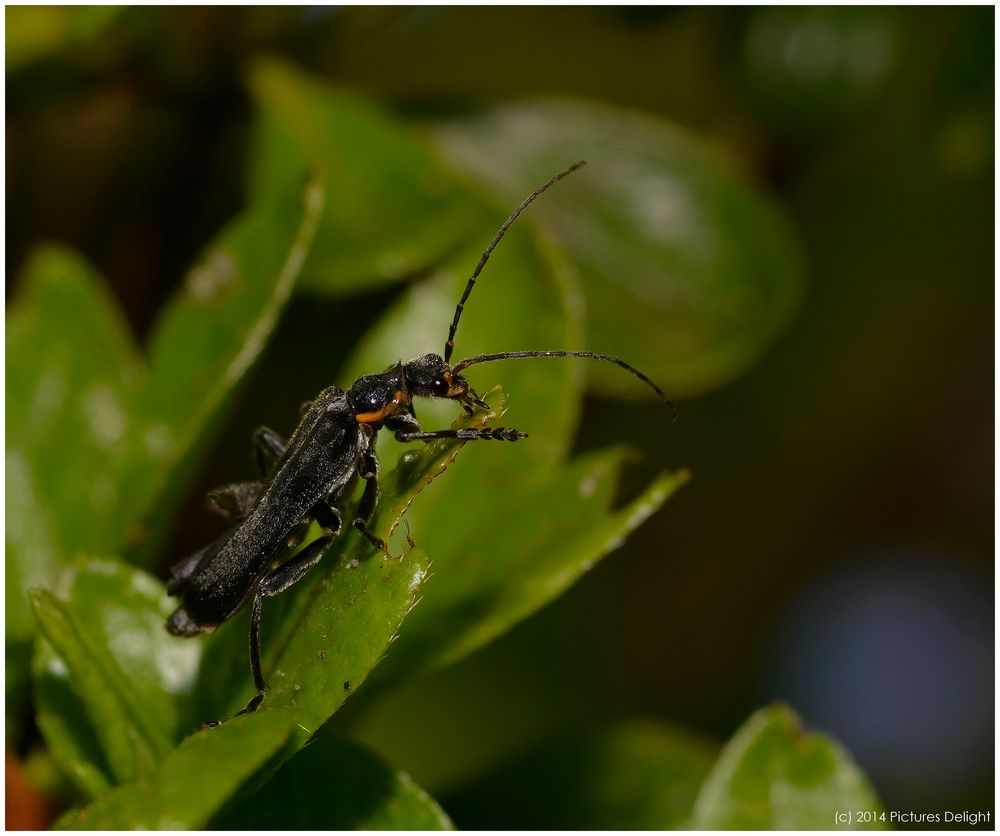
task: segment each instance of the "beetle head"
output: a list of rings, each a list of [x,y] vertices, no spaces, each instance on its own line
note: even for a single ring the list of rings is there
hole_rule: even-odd
[[[406,363],[403,370],[407,388],[412,396],[455,399],[459,401],[467,412],[471,413],[473,404],[489,408],[476,394],[462,375],[455,373],[439,354],[427,354]]]

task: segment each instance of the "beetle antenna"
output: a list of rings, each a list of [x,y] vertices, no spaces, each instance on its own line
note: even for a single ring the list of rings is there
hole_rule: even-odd
[[[454,339],[465,304],[479,276],[492,253],[508,230],[523,210],[550,187],[563,178],[584,165],[586,161],[579,161],[568,168],[552,177],[528,196],[514,211],[499,229],[480,259],[467,284],[456,309],[453,321],[450,327],[444,353],[445,363],[449,361],[454,349]]]
[[[515,351],[481,355],[463,360],[453,366],[451,370],[454,375],[471,366],[480,363],[501,360],[543,357],[563,357],[586,358],[612,363],[624,369],[650,386],[663,401],[671,415],[672,419],[676,421],[676,410],[673,404],[659,387],[647,376],[634,367],[622,360],[614,356],[584,351]]]

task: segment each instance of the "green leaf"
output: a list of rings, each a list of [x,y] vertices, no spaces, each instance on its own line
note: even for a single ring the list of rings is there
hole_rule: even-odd
[[[608,512],[623,455],[617,450],[578,458],[544,482],[527,488],[505,505],[508,525],[494,518],[488,545],[476,549],[475,557],[464,556],[465,571],[449,591],[458,594],[441,609],[443,596],[434,599],[439,608],[422,611],[401,643],[400,654],[423,641],[422,654],[433,665],[449,664],[481,647],[562,594],[599,560],[623,544],[625,537],[658,510],[689,477],[686,471],[660,475],[636,500],[614,513]]]
[[[589,164],[549,192],[530,209],[555,234],[579,272],[590,313],[585,345],[590,350],[621,356],[657,381],[668,392],[679,395],[701,392],[731,380],[752,365],[788,321],[800,297],[799,253],[788,224],[769,199],[749,184],[717,150],[667,122],[633,112],[580,102],[545,100],[499,107],[475,117],[441,124],[431,132],[448,161],[486,182],[504,206],[513,206],[534,187],[579,158]],[[650,393],[618,370],[598,365],[588,370],[594,388],[617,396],[640,397]]]
[[[429,564],[426,553],[409,542],[403,547],[394,543],[393,557],[387,557],[350,530],[336,540],[321,564],[295,589],[266,604],[262,615],[264,641],[263,666],[270,688],[262,710],[293,708],[303,730],[310,735],[335,712],[377,664],[421,595]],[[380,498],[371,528],[390,543],[404,513],[423,490],[451,465],[463,445],[452,440],[440,440],[411,451],[380,481]],[[231,714],[245,703],[252,690],[247,687],[234,692],[233,681],[249,682],[245,651],[246,624],[239,621],[224,625],[207,649],[193,710],[203,715],[190,719],[201,721]],[[482,426],[497,415],[481,412],[455,426]]]
[[[64,829],[123,830],[150,829],[204,829],[212,815],[266,763],[279,755],[294,726],[294,719],[289,712],[272,711],[262,715],[239,717],[219,728],[193,734],[160,761],[154,771],[143,779],[111,791],[85,809],[67,815],[57,825]]]
[[[659,724],[636,722],[616,727],[573,734],[544,745],[450,796],[445,804],[464,829],[493,830],[516,829],[547,830],[662,830],[682,828],[687,824],[697,792],[715,759],[716,747],[692,735]]]
[[[301,723],[310,734],[326,721],[365,679],[395,636],[404,618],[416,603],[420,588],[427,575],[428,561],[422,549],[409,548],[399,559],[372,552],[372,546],[357,536],[324,579],[313,588],[294,618],[285,621],[266,659],[271,672],[267,709],[285,706],[295,708]],[[377,531],[384,531],[384,515],[376,519]]]
[[[175,604],[165,595],[162,583],[138,570],[111,559],[80,559],[58,587],[62,600],[46,592],[35,592],[36,613],[48,642],[39,643],[34,664],[37,722],[50,750],[66,775],[86,794],[94,798],[112,784],[125,782],[148,772],[179,736],[178,697],[191,688],[201,647],[195,642],[181,642],[166,633],[163,623]]]
[[[401,278],[426,268],[465,239],[478,225],[469,197],[457,186],[455,175],[440,162],[424,139],[371,104],[277,60],[259,60],[253,67],[248,81],[257,110],[247,187],[256,200],[266,202],[296,169],[320,164],[327,176],[334,197],[302,276],[305,287],[340,293]]]
[[[141,689],[123,671],[107,648],[71,606],[46,590],[33,590],[30,595],[34,612],[43,634],[66,665],[74,690],[83,702],[89,719],[106,754],[116,781],[123,782],[151,772],[159,760],[171,747],[170,733],[163,721],[143,700]]]
[[[224,769],[223,759],[237,760],[242,745],[246,761],[257,765],[260,781],[294,753],[367,677],[394,637],[404,617],[414,607],[427,572],[426,554],[410,545],[401,556],[388,558],[359,537],[339,539],[340,550],[327,557],[327,571],[315,570],[302,588],[269,602],[284,606],[264,609],[264,668],[271,689],[259,713],[227,721],[221,730],[237,725],[244,733],[234,738],[227,733],[222,754],[206,743],[205,758]],[[166,759],[157,776],[143,780],[124,794],[116,792],[96,803],[87,826],[139,827],[170,816],[170,799],[193,796],[177,813],[176,821],[187,827],[201,826],[254,770],[240,771],[240,781],[227,782],[213,774],[202,787],[203,766],[189,776],[186,765],[198,759],[180,757],[201,735],[195,735]],[[233,686],[238,681],[251,682],[245,654],[245,635],[230,629],[240,623],[233,619],[209,639],[201,666],[202,677],[192,709],[195,723],[230,716],[250,695]],[[446,468],[462,446],[443,439],[414,452],[382,481],[382,497],[372,527],[388,539],[412,499]],[[257,722],[271,729],[277,716],[294,722],[275,757],[256,759],[260,745],[254,733]],[[480,425],[493,416],[490,412],[465,421],[468,426]]]
[[[195,462],[239,384],[266,342],[290,293],[316,227],[323,202],[321,188],[313,181],[305,190],[244,213],[209,251],[202,265],[194,269],[154,330],[148,371],[132,344],[125,322],[98,275],[76,255],[56,247],[41,248],[30,261],[19,294],[8,314],[6,344],[8,358],[6,579],[8,687],[8,717],[19,725],[23,706],[33,625],[27,605],[27,589],[52,585],[58,569],[78,553],[121,553],[126,545],[143,545],[148,555],[159,539]]]
[[[285,192],[271,194],[267,202],[254,204],[223,232],[192,270],[157,322],[150,339],[148,382],[135,401],[141,429],[132,446],[128,469],[122,478],[123,518],[138,522],[130,531],[130,545],[154,546],[196,462],[242,382],[274,330],[314,238],[324,204],[324,192],[317,177],[311,177],[302,188],[288,189],[289,182],[301,183],[301,174],[285,184]]]
[[[312,182],[303,199],[296,197],[245,213],[209,251],[162,316],[152,336],[148,374],[132,345],[124,321],[98,276],[75,255],[57,248],[42,248],[28,264],[23,291],[8,317],[6,346],[10,362],[8,426],[7,511],[14,524],[8,527],[8,543],[13,549],[7,572],[15,590],[52,583],[54,568],[76,553],[119,552],[129,534],[135,542],[148,538],[167,518],[171,505],[168,487],[176,494],[195,455],[270,334],[287,299],[315,229],[322,204],[322,191]],[[7,627],[30,632],[25,607],[15,598]],[[137,525],[141,512],[149,512],[144,527]]]
[[[698,795],[692,825],[695,829],[758,829],[771,830],[840,829],[847,826],[834,816],[839,812],[882,810],[882,805],[868,781],[850,756],[836,741],[822,734],[806,732],[797,716],[789,709],[780,705],[764,709],[753,715],[724,748],[719,759]],[[883,829],[877,824],[870,829]]]
[[[450,830],[454,828],[446,814],[406,773],[395,771],[378,757],[358,744],[321,732],[310,745],[283,766],[262,789],[233,805],[211,824],[212,829],[283,830]]]
[[[20,292],[9,309],[6,326],[7,375],[5,624],[6,633],[8,737],[15,739],[24,716],[35,623],[29,610],[28,589],[52,585],[60,568],[78,550],[102,550],[110,531],[120,530],[118,483],[114,477],[127,454],[126,436],[133,424],[128,408],[143,371],[122,316],[99,276],[77,254],[48,244],[36,250],[25,269]]]
[[[461,636],[446,619],[447,606],[474,597],[508,566],[492,549],[489,535],[498,513],[497,496],[513,498],[529,484],[541,481],[565,458],[578,420],[580,386],[584,375],[578,361],[538,361],[551,364],[542,370],[528,361],[488,364],[470,369],[466,376],[480,393],[502,380],[512,407],[501,422],[528,431],[531,437],[515,444],[473,443],[449,470],[448,476],[431,486],[407,516],[415,538],[429,547],[435,564],[435,582],[413,616],[436,636],[446,633],[452,642]],[[573,277],[560,253],[533,233],[528,218],[506,236],[468,301],[456,337],[456,359],[490,351],[541,346],[577,348],[582,327],[580,302]],[[483,249],[477,243],[464,250],[426,280],[409,289],[366,336],[346,366],[349,377],[428,351],[442,351],[456,304]],[[415,635],[412,618],[389,665],[420,665],[441,649],[434,640]],[[456,410],[455,403],[430,401],[417,405],[422,425],[431,429],[449,424]],[[408,448],[387,437],[378,440],[381,459],[388,462]],[[463,565],[457,573],[448,566],[458,560]],[[485,569],[487,576],[478,576],[476,569]]]
[[[179,738],[178,698],[190,690],[197,668],[201,645],[195,642],[180,642],[165,631],[164,622],[177,603],[166,596],[162,582],[120,561],[90,558],[77,560],[71,575],[60,584],[59,591],[74,622],[84,625],[94,648],[100,648],[101,659],[108,655],[129,685],[129,694],[142,716],[150,720],[168,742]],[[132,771],[119,766],[118,736],[100,732],[95,739],[94,728],[86,715],[102,717],[118,710],[109,706],[105,679],[79,675],[64,643],[54,651],[45,643],[39,648],[35,662],[35,683],[38,724],[52,752],[68,776],[85,792],[96,796],[109,777],[119,782],[134,777]],[[99,738],[104,744],[104,753],[96,752],[93,744]],[[73,705],[71,695],[76,694],[87,711]],[[105,763],[114,767],[109,773]]]
[[[7,535],[7,639],[27,639],[34,633],[25,595],[30,587],[52,585],[57,569],[77,551],[100,551],[108,544],[108,532],[119,530],[119,486],[114,476],[128,453],[127,437],[134,427],[129,407],[143,371],[121,315],[97,274],[76,255],[60,248],[48,246],[39,249],[28,263],[19,296],[11,307],[7,322]]]
[[[438,538],[450,536],[451,523],[425,525],[427,506],[438,505],[440,517],[448,517],[454,496],[462,497],[464,512],[459,529],[467,533],[485,513],[495,514],[495,497],[483,489],[493,484],[508,493],[535,479],[540,465],[555,465],[570,443],[578,409],[579,369],[551,366],[552,376],[533,374],[529,364],[512,363],[508,369],[511,385],[535,407],[522,413],[534,416],[530,449],[516,445],[472,444],[446,475],[424,491],[424,480],[447,466],[458,449],[448,441],[416,448],[380,438],[380,456],[384,467],[401,455],[396,471],[383,478],[376,525],[387,531],[418,492],[423,492],[406,517],[416,541],[434,540],[436,561]],[[574,345],[578,329],[571,280],[556,254],[522,231],[511,233],[510,246],[497,256],[492,284],[484,280],[460,330],[457,343],[462,353],[480,351],[507,338],[516,347],[546,336],[558,345]],[[350,363],[345,376],[359,375],[443,345],[456,301],[480,253],[470,251],[427,281],[413,287],[368,336]],[[299,665],[313,664],[320,651],[326,655],[321,671],[333,664],[344,667],[335,686],[350,680],[354,688],[381,652],[377,642],[388,640],[384,615],[376,608],[372,614],[375,630],[356,613],[344,622],[298,632],[311,637],[308,651],[300,656]],[[222,683],[246,681],[246,623],[239,619],[212,637],[204,680],[199,686],[198,723],[240,706]],[[339,595],[338,607],[355,594],[351,585],[366,588],[367,580],[380,577],[364,560],[369,551],[352,530],[344,532],[323,561],[330,569],[328,595]],[[294,630],[285,598],[303,600],[304,592],[266,603],[263,622],[265,652],[283,642]],[[426,427],[447,426],[457,410],[454,404],[421,403],[418,408]],[[346,642],[370,635],[376,646],[355,660],[356,647],[333,653],[329,641]],[[340,705],[327,699],[304,726],[313,730]],[[292,674],[274,659],[265,658],[265,670],[281,671],[270,683],[277,690]],[[495,380],[500,373],[485,371],[476,378],[476,386]],[[458,473],[467,458],[476,462]],[[474,426],[490,417],[479,413]],[[360,560],[360,568],[348,568],[352,560]],[[229,676],[217,675],[220,668],[232,672]],[[434,586],[450,583],[442,576]],[[304,682],[293,680],[304,691]]]
[[[72,688],[69,669],[49,643],[40,639],[36,641],[36,649],[32,667],[36,722],[50,753],[60,770],[86,798],[96,798],[114,786],[115,778],[102,749],[101,744],[87,715],[85,706]]]
[[[60,549],[53,537],[54,526],[37,492],[29,467],[23,456],[8,447],[6,454],[6,479],[5,642],[5,733],[8,747],[16,749],[22,729],[30,712],[30,664],[35,626],[29,607],[28,590],[49,583],[55,577],[60,560]],[[10,417],[15,408],[8,397],[8,445],[11,441]],[[10,382],[12,375],[8,374],[8,395],[12,391]]]
[[[469,368],[467,377],[480,391],[502,380],[513,404],[503,423],[529,432],[530,437],[513,445],[472,444],[444,479],[432,486],[407,517],[415,538],[426,545],[435,563],[435,578],[401,636],[387,667],[393,671],[448,663],[476,649],[558,595],[656,509],[687,477],[683,474],[662,477],[622,513],[606,516],[623,456],[612,451],[564,465],[578,417],[584,360],[541,360],[490,364]],[[577,347],[581,328],[579,299],[572,274],[558,250],[533,235],[527,217],[525,225],[512,230],[494,256],[466,306],[456,339],[456,358],[503,349]],[[349,377],[443,345],[454,308],[480,252],[477,246],[462,253],[425,281],[408,290],[369,333],[347,365]],[[446,423],[456,408],[453,403],[419,403],[421,424],[432,429]],[[383,461],[391,460],[401,446],[387,437],[378,446]]]

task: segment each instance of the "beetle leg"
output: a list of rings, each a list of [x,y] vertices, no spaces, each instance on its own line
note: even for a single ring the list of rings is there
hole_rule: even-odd
[[[388,417],[385,422],[385,428],[395,433],[421,432],[422,428],[417,420],[411,404],[410,412],[398,412],[393,415]]]
[[[342,517],[339,510],[328,501],[324,500],[316,504],[312,510],[312,516],[329,532],[335,535],[339,533],[342,525]]]
[[[258,497],[262,486],[260,482],[242,482],[226,485],[211,491],[207,495],[208,508],[230,522],[238,522],[246,518]]]
[[[358,504],[353,525],[366,540],[389,557],[388,549],[384,541],[372,533],[367,527],[370,522],[377,504],[379,488],[378,483],[378,474],[379,470],[378,461],[373,451],[369,449],[362,456],[358,466],[360,475],[366,482],[362,496]]]
[[[495,428],[443,430],[424,432],[416,432],[396,431],[395,438],[400,442],[422,441],[427,442],[437,439],[451,438],[464,441],[479,440],[490,440],[515,441],[528,437],[528,434],[517,430],[499,427]]]
[[[275,569],[263,578],[255,594],[252,606],[249,639],[249,648],[252,677],[258,692],[236,716],[255,712],[263,701],[267,687],[262,671],[260,648],[260,631],[262,602],[264,597],[272,597],[281,593],[300,580],[319,562],[335,537],[336,531],[327,530],[325,534],[312,542],[297,555]]]
[[[263,426],[255,430],[252,436],[252,442],[254,461],[260,480],[265,479],[273,467],[286,451],[286,443],[279,435],[269,428]]]
[[[258,589],[254,597],[251,615],[249,638],[250,659],[252,675],[254,683],[257,688],[257,693],[236,716],[255,712],[259,707],[265,696],[266,684],[262,672],[260,654],[260,627],[262,603],[262,591]]]
[[[526,433],[513,429],[506,429],[502,427],[477,429],[450,429],[424,432],[413,415],[398,412],[385,422],[385,427],[393,431],[396,439],[401,442],[422,441],[427,442],[437,439],[451,438],[464,441],[477,440],[492,440],[515,441],[527,437]]]
[[[270,572],[260,583],[260,594],[265,597],[272,597],[278,595],[303,578],[320,560],[335,538],[336,532],[328,529],[324,535],[313,541],[296,555]]]

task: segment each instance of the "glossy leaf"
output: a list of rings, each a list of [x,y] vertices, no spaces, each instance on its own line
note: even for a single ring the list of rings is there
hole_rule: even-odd
[[[179,738],[178,698],[191,688],[200,655],[199,643],[179,641],[165,632],[164,622],[177,603],[165,595],[162,583],[141,571],[111,559],[90,559],[77,560],[71,575],[59,585],[59,593],[75,622],[84,625],[93,647],[105,651],[127,682],[137,710],[152,720],[168,744]],[[87,717],[114,715],[117,711],[103,679],[92,677],[73,667],[64,642],[55,651],[45,644],[38,649],[35,662],[35,684],[38,722],[50,749],[68,776],[85,792],[95,796],[109,777],[116,783],[134,775],[119,763],[122,755],[107,733],[101,733],[98,722],[90,723]],[[72,704],[73,694],[88,708],[85,713]],[[95,726],[104,752],[94,750]]]
[[[51,585],[56,568],[77,553],[118,553],[126,543],[150,542],[161,530],[197,452],[274,327],[310,243],[322,205],[322,190],[313,182],[300,196],[244,214],[220,239],[167,308],[153,335],[148,370],[139,358],[115,304],[104,289],[100,278],[74,254],[52,247],[41,249],[28,265],[22,291],[9,313],[6,344],[9,361],[7,500],[8,526],[8,639],[32,635],[23,595],[29,587]]]
[[[454,828],[446,814],[406,773],[395,771],[378,757],[358,744],[321,732],[308,747],[287,763],[259,790],[247,798],[241,799],[211,824],[213,829],[284,830],[450,830]]]
[[[715,759],[716,747],[692,735],[665,726],[638,722],[612,728],[580,732],[548,743],[472,783],[447,799],[447,806],[463,829],[492,830],[517,829],[548,830],[665,830],[686,827],[697,792]]]
[[[376,552],[359,536],[346,540],[344,552],[327,557],[327,572],[317,571],[301,589],[281,595],[282,613],[265,611],[265,671],[271,688],[259,713],[227,721],[220,729],[196,735],[165,759],[157,774],[98,800],[83,817],[67,823],[73,826],[132,828],[169,820],[173,809],[177,825],[196,828],[217,811],[250,774],[259,771],[258,780],[262,780],[300,747],[365,679],[395,635],[403,619],[414,606],[427,572],[426,554],[410,545],[402,556],[389,558]],[[227,629],[238,622],[230,622],[209,640],[203,660],[201,686],[216,684],[217,688],[199,688],[193,710],[203,715],[192,723],[231,716],[248,698],[234,683],[250,681],[245,652],[245,636]],[[388,536],[413,498],[450,463],[462,445],[442,440],[414,452],[397,470],[385,476],[381,501],[373,524],[374,530]],[[237,780],[224,776],[204,777],[204,765],[194,770],[195,751],[220,770],[237,757],[241,746],[253,770],[237,769]],[[257,724],[272,730],[276,722],[291,732],[269,752],[275,757],[258,758]],[[203,738],[213,739],[225,729],[224,744],[191,742]],[[482,413],[467,423],[479,426],[493,415]],[[241,735],[233,737],[228,730],[238,726]],[[175,799],[186,799],[174,809]]]
[[[293,708],[304,732],[311,734],[332,715],[378,663],[405,618],[418,602],[429,567],[426,552],[393,536],[405,511],[420,493],[452,463],[463,445],[450,440],[440,440],[409,452],[394,470],[382,477],[379,503],[372,524],[373,530],[390,542],[393,557],[386,557],[351,530],[342,533],[320,565],[299,586],[266,603],[263,614],[264,636],[263,663],[270,688],[263,710]],[[245,625],[236,621],[234,630],[225,625],[208,647],[194,709],[204,715],[201,720],[230,715],[247,701],[253,689],[234,689],[233,682],[250,682],[245,652]],[[463,420],[460,426],[482,426],[496,415],[482,412]]]
[[[80,257],[60,247],[46,246],[36,251],[24,271],[20,292],[9,309],[6,334],[7,370],[5,625],[6,634],[8,737],[16,738],[28,697],[27,687],[35,623],[29,608],[28,589],[51,585],[72,551],[96,546],[115,523],[117,488],[112,474],[122,461],[121,439],[130,426],[127,405],[142,372],[120,312],[95,273]]]
[[[423,269],[454,248],[478,226],[474,205],[458,186],[455,175],[441,163],[425,140],[372,104],[276,60],[261,60],[253,66],[248,82],[258,111],[248,178],[249,191],[258,201],[267,202],[293,171],[319,164],[324,169],[333,199],[304,270],[303,285],[317,290],[340,293],[405,277]]]
[[[552,358],[470,366],[465,376],[481,390],[502,379],[512,407],[501,423],[529,432],[530,437],[515,444],[472,444],[443,480],[431,487],[408,516],[415,539],[426,545],[435,565],[435,579],[408,624],[388,665],[394,671],[450,662],[487,642],[558,595],[661,504],[685,477],[666,475],[625,511],[606,517],[622,455],[608,452],[564,466],[578,416],[584,361]],[[572,274],[559,252],[532,235],[528,216],[521,227],[513,228],[489,263],[466,306],[456,338],[456,359],[489,351],[530,348],[576,348],[580,343],[581,309]],[[348,364],[347,377],[427,351],[441,351],[456,303],[481,250],[476,246],[456,258],[429,279],[411,288],[371,331]],[[440,427],[456,409],[452,403],[419,403],[416,408],[425,428]],[[390,460],[401,446],[386,438],[379,445],[383,461]]]
[[[512,206],[533,187],[579,158],[589,163],[531,207],[558,238],[579,273],[588,306],[587,349],[618,355],[645,371],[672,395],[697,393],[729,381],[751,365],[790,319],[800,296],[799,256],[790,228],[771,201],[746,181],[730,162],[714,148],[665,121],[624,110],[579,102],[545,100],[501,106],[475,117],[439,125],[431,132],[448,160],[487,183],[503,206]],[[625,397],[647,397],[644,388],[616,369],[596,366],[588,370],[592,385],[599,391]]]
[[[835,741],[825,735],[804,731],[800,719],[787,707],[775,706],[754,714],[724,748],[719,759],[698,795],[692,825],[698,829],[763,829],[768,830],[839,829],[850,826],[835,817],[838,812],[881,811],[882,806],[870,784],[848,753]],[[862,826],[854,819],[853,826]]]
[[[75,646],[63,639],[57,644],[39,643],[34,666],[37,721],[51,752],[66,775],[87,795],[94,798],[113,784],[135,777],[128,748],[122,756],[121,737],[143,739],[143,727],[153,727],[156,739],[164,743],[155,750],[161,755],[179,736],[178,698],[191,689],[201,649],[199,643],[179,641],[165,632],[164,622],[176,603],[165,595],[162,583],[139,570],[113,559],[78,559],[71,574],[62,579],[58,588],[62,608],[82,631],[81,640],[100,663],[82,671]],[[100,676],[102,665],[116,669],[129,686],[123,692],[111,691],[108,686],[116,674]],[[118,730],[131,722],[136,727],[124,735]],[[129,700],[129,710],[121,710],[119,698]]]
[[[6,618],[7,640],[30,638],[34,629],[26,598],[28,588],[52,585],[57,569],[77,551],[100,551],[120,528],[118,472],[129,452],[125,440],[135,428],[129,405],[142,377],[142,368],[119,310],[92,269],[73,253],[50,245],[37,251],[26,268],[21,292],[11,306],[7,322],[7,505]]]
[[[266,658],[271,672],[268,708],[287,706],[295,708],[301,723],[308,732],[313,732],[335,712],[353,690],[360,686],[395,636],[404,618],[417,601],[421,586],[427,575],[428,561],[423,550],[410,548],[399,558],[387,558],[381,553],[371,554],[372,548],[359,536],[327,576],[312,590],[297,616],[281,631]]]
[[[86,808],[65,816],[58,825],[64,829],[121,830],[152,829],[204,829],[212,815],[231,797],[267,762],[278,755],[294,727],[294,720],[289,712],[272,711],[261,715],[236,718],[222,727],[193,734],[162,759],[151,773],[139,781],[114,789]]]
[[[107,761],[100,742],[88,717],[85,706],[71,686],[69,668],[48,642],[37,639],[32,671],[35,721],[53,758],[61,771],[86,798],[96,798],[115,784],[115,776]]]
[[[8,390],[6,491],[8,718],[14,731],[21,721],[34,624],[28,612],[27,589],[52,585],[58,569],[78,553],[121,553],[127,545],[144,547],[147,556],[160,536],[200,450],[276,324],[313,236],[324,199],[321,188],[312,181],[303,193],[245,213],[219,240],[165,311],[153,335],[149,366],[142,362],[114,301],[95,272],[73,253],[56,247],[43,247],[32,257],[7,322]]]
[[[84,705],[88,717],[107,756],[109,765],[116,781],[123,782],[151,773],[158,761],[171,747],[170,733],[163,720],[144,700],[141,689],[126,675],[108,649],[86,622],[70,605],[45,590],[34,590],[31,594],[32,605],[42,633],[65,663],[74,689]]]

